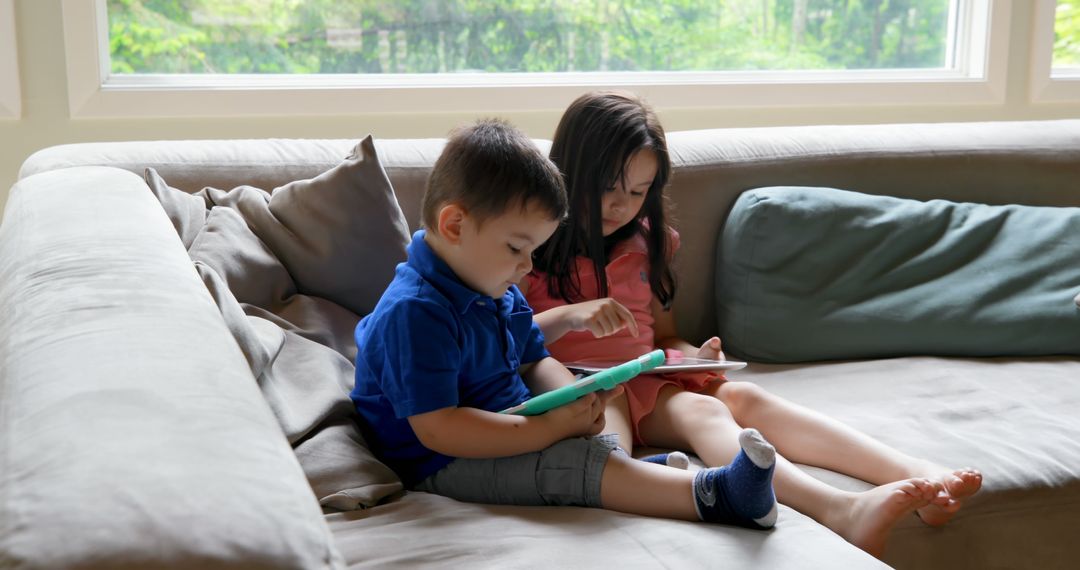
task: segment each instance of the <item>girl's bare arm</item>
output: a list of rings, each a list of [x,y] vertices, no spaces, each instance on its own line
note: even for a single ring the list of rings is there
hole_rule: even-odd
[[[654,296],[651,306],[654,319],[654,328],[655,344],[657,348],[678,350],[686,355],[703,358],[724,359],[720,339],[714,336],[706,341],[701,347],[695,346],[678,336],[675,325],[673,309],[665,310],[660,302]]]
[[[626,328],[635,338],[638,334],[638,327],[632,313],[623,305],[611,298],[604,298],[559,306],[534,315],[534,320],[544,334],[545,344],[550,345],[571,331],[589,331],[597,338],[608,336]],[[524,295],[528,293],[528,285],[525,281],[518,285]]]

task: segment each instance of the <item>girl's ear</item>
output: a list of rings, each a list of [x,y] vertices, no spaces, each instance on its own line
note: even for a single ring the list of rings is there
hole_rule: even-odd
[[[467,216],[465,210],[459,205],[454,203],[450,203],[443,206],[439,211],[437,218],[437,231],[442,238],[449,243],[455,245],[460,242],[464,222]]]

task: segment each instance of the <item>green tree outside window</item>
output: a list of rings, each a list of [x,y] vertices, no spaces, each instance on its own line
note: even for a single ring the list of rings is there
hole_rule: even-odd
[[[115,73],[282,73],[286,74],[387,73],[663,71],[930,68],[944,68],[950,0],[503,0],[108,0],[111,69]]]
[[[1055,12],[1055,38],[1053,52],[1053,66],[1080,67],[1080,0],[1058,0]]]

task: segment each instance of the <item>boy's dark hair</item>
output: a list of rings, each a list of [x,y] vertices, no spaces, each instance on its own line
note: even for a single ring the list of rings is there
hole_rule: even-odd
[[[649,278],[651,291],[665,308],[670,307],[676,288],[674,275],[670,268],[671,247],[666,198],[663,191],[671,175],[671,164],[664,131],[653,109],[644,101],[632,93],[619,91],[597,91],[580,96],[565,111],[555,133],[549,156],[564,174],[572,215],[534,254],[534,265],[547,274],[548,287],[552,294],[570,303],[583,300],[577,274],[575,257],[583,255],[593,260],[598,297],[608,297],[606,271],[607,259],[614,245],[637,234],[642,234],[648,244]],[[639,217],[605,238],[602,233],[601,206],[602,194],[612,188],[624,175],[627,162],[643,148],[654,152],[658,162],[657,173],[647,192]]]
[[[548,212],[553,220],[560,220],[566,216],[568,205],[564,182],[557,168],[526,135],[506,121],[498,119],[483,119],[473,124],[461,127],[452,132],[429,177],[422,203],[422,223],[429,229],[436,227],[439,208],[448,203],[457,203],[481,224],[490,217],[500,215],[515,205],[523,209],[537,205]]]

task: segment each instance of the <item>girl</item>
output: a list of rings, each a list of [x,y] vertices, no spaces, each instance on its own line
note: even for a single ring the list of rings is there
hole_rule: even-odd
[[[534,255],[535,268],[521,284],[553,355],[561,361],[626,360],[658,347],[704,358],[723,359],[720,339],[714,336],[698,348],[677,337],[671,306],[677,287],[669,264],[679,237],[667,224],[663,191],[671,171],[664,132],[651,108],[631,93],[595,92],[579,97],[565,112],[555,134],[550,156],[564,174],[570,201],[570,217]],[[607,403],[607,432],[617,434],[624,449],[636,444],[692,451],[710,466],[726,465],[738,451],[737,435],[744,426],[758,429],[778,450],[774,484],[778,500],[818,521],[862,549],[880,558],[893,525],[912,511],[932,527],[944,524],[959,510],[962,500],[979,490],[983,476],[974,469],[953,470],[899,452],[835,420],[782,399],[748,382],[730,382],[710,372],[640,376],[627,384],[623,394]],[[823,483],[794,466],[793,462],[824,467],[880,486],[864,492],[848,492]]]

